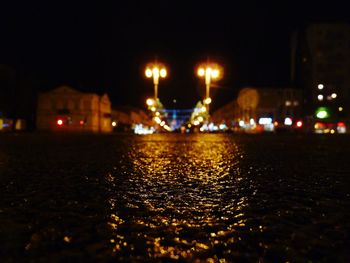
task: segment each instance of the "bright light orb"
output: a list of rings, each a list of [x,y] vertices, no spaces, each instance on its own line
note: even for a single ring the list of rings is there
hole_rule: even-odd
[[[287,126],[291,126],[292,124],[292,119],[288,117],[286,117],[284,121],[284,124]]]
[[[324,108],[320,108],[316,113],[316,117],[320,119],[324,119],[329,117],[329,115],[328,111]]]
[[[57,124],[58,126],[62,126],[63,125],[63,121],[64,120],[61,119],[57,120]]]
[[[332,93],[331,96],[333,99],[337,98],[337,94],[336,93]]]
[[[112,123],[113,128],[114,126],[115,128],[117,124],[114,120]]]
[[[318,89],[321,90],[325,87],[324,86],[323,84],[318,84]]]
[[[149,98],[146,100],[146,104],[149,106],[153,106],[155,103],[154,99]]]
[[[160,71],[160,75],[163,79],[164,78],[167,76],[167,72],[165,68],[162,68]]]
[[[158,116],[154,118],[155,122],[158,124],[160,124],[162,122],[160,118]]]
[[[212,70],[211,74],[212,78],[216,79],[217,78],[219,77],[219,70],[215,69],[216,70]]]
[[[197,72],[198,76],[203,77],[205,75],[205,71],[204,68],[199,68]]]
[[[147,78],[151,78],[152,76],[152,70],[149,68],[147,68],[145,72],[145,74]]]
[[[211,98],[206,98],[204,101],[204,103],[208,105],[209,104],[212,102]]]
[[[319,94],[317,97],[319,101],[322,101],[324,97],[322,94]]]
[[[155,77],[158,77],[159,75],[159,68],[158,67],[154,67],[153,70],[153,72],[152,72]]]

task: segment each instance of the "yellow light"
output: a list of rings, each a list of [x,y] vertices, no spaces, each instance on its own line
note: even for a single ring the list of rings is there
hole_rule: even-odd
[[[199,116],[198,119],[199,122],[202,122],[204,120],[202,116]]]
[[[337,94],[336,93],[332,93],[331,96],[333,99],[337,98]]]
[[[160,124],[161,123],[161,119],[159,117],[155,117],[154,119],[157,124]]]
[[[152,76],[152,70],[149,68],[147,68],[145,72],[145,74],[147,78],[151,78]]]
[[[331,134],[334,134],[335,132],[334,128],[333,130],[332,128],[330,131]]]
[[[340,111],[343,111],[343,107],[340,107],[339,106],[338,111],[342,112]]]
[[[201,110],[202,112],[206,112],[206,107],[204,106],[202,106]]]
[[[159,75],[159,68],[158,67],[154,67],[153,70],[153,72],[152,72],[155,77],[158,77]]]
[[[193,123],[195,126],[199,125],[199,121],[195,120],[197,121],[193,121],[195,122]]]
[[[151,111],[154,111],[152,112],[156,111],[156,107],[152,106],[154,107],[151,107]]]
[[[112,124],[113,127],[116,127],[117,124],[116,121],[113,121]]]
[[[205,71],[205,73],[207,76],[211,76],[212,72],[212,68],[208,67],[207,67]]]
[[[160,127],[161,125],[162,127],[165,125],[165,121],[163,121],[160,123]]]
[[[155,103],[154,99],[149,98],[146,100],[146,104],[149,106],[153,106]]]
[[[205,71],[204,68],[199,68],[197,72],[198,76],[203,77],[205,75]]]
[[[158,112],[155,113],[156,116],[160,116],[160,113]]]
[[[205,104],[210,104],[212,102],[211,98],[206,98],[204,101]]]
[[[212,78],[216,79],[217,78],[219,77],[219,70],[216,69],[212,71],[211,74]]]
[[[163,79],[164,78],[167,76],[167,72],[165,68],[162,68],[160,71],[160,75]]]

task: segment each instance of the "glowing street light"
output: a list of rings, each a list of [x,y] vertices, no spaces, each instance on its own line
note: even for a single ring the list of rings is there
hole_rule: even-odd
[[[164,65],[156,62],[157,63],[152,63],[147,65],[145,72],[145,76],[148,78],[152,78],[153,76],[154,90],[154,98],[156,102],[158,98],[158,92],[159,78],[165,78],[167,75],[167,71]]]
[[[218,64],[214,63],[207,62],[200,65],[197,70],[197,75],[200,77],[205,79],[206,91],[204,102],[207,108],[207,109],[209,113],[209,104],[211,103],[210,92],[210,86],[212,81],[220,79],[222,76],[222,72],[221,68]]]
[[[146,104],[149,106],[154,106],[155,104],[155,100],[151,98],[149,98],[146,100]]]

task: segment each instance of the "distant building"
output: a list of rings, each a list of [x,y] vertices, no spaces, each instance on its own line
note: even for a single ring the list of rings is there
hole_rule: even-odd
[[[237,100],[232,101],[216,111],[212,114],[211,118],[214,123],[218,124],[225,123],[229,128],[240,123],[241,126],[247,125],[254,126],[257,124],[263,124],[267,122],[272,125],[275,122],[281,122],[283,123],[286,118],[290,118],[293,121],[302,117],[301,104],[303,99],[301,90],[286,88],[260,88],[248,87],[242,89],[239,94]]]
[[[133,107],[127,106],[123,106],[125,107],[117,107],[112,110],[112,122],[114,126],[114,130],[121,131],[128,131],[132,130],[135,126],[136,125],[142,124],[144,126],[152,126],[151,116],[147,115],[148,114],[144,111],[140,109]]]
[[[112,132],[111,117],[111,103],[107,95],[105,94],[101,96],[93,93],[86,93],[78,91],[67,86],[61,86],[51,91],[42,93],[38,95],[37,116],[37,130],[54,131],[79,132]]]
[[[320,23],[318,24],[312,24],[308,26],[303,30],[298,31],[292,38],[292,63],[291,67],[292,71],[291,75],[293,80],[296,85],[303,87],[306,101],[305,105],[308,110],[309,114],[315,116],[318,108],[322,107],[326,107],[329,113],[326,121],[335,122],[345,120],[349,118],[350,109],[348,108],[350,104],[350,25],[341,23]]]

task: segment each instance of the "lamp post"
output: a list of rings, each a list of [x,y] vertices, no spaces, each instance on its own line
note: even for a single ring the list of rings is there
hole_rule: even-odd
[[[156,102],[158,99],[158,92],[159,78],[165,78],[167,75],[167,71],[164,65],[161,64],[156,62],[157,63],[148,64],[145,71],[145,74],[147,78],[152,78],[153,76],[154,92],[154,98]]]
[[[209,105],[212,101],[210,97],[210,87],[212,80],[218,80],[221,76],[221,70],[219,65],[215,63],[212,63],[209,62],[201,64],[198,68],[197,73],[197,75],[200,77],[205,79],[206,91],[205,97],[204,100],[203,100],[209,114]]]

